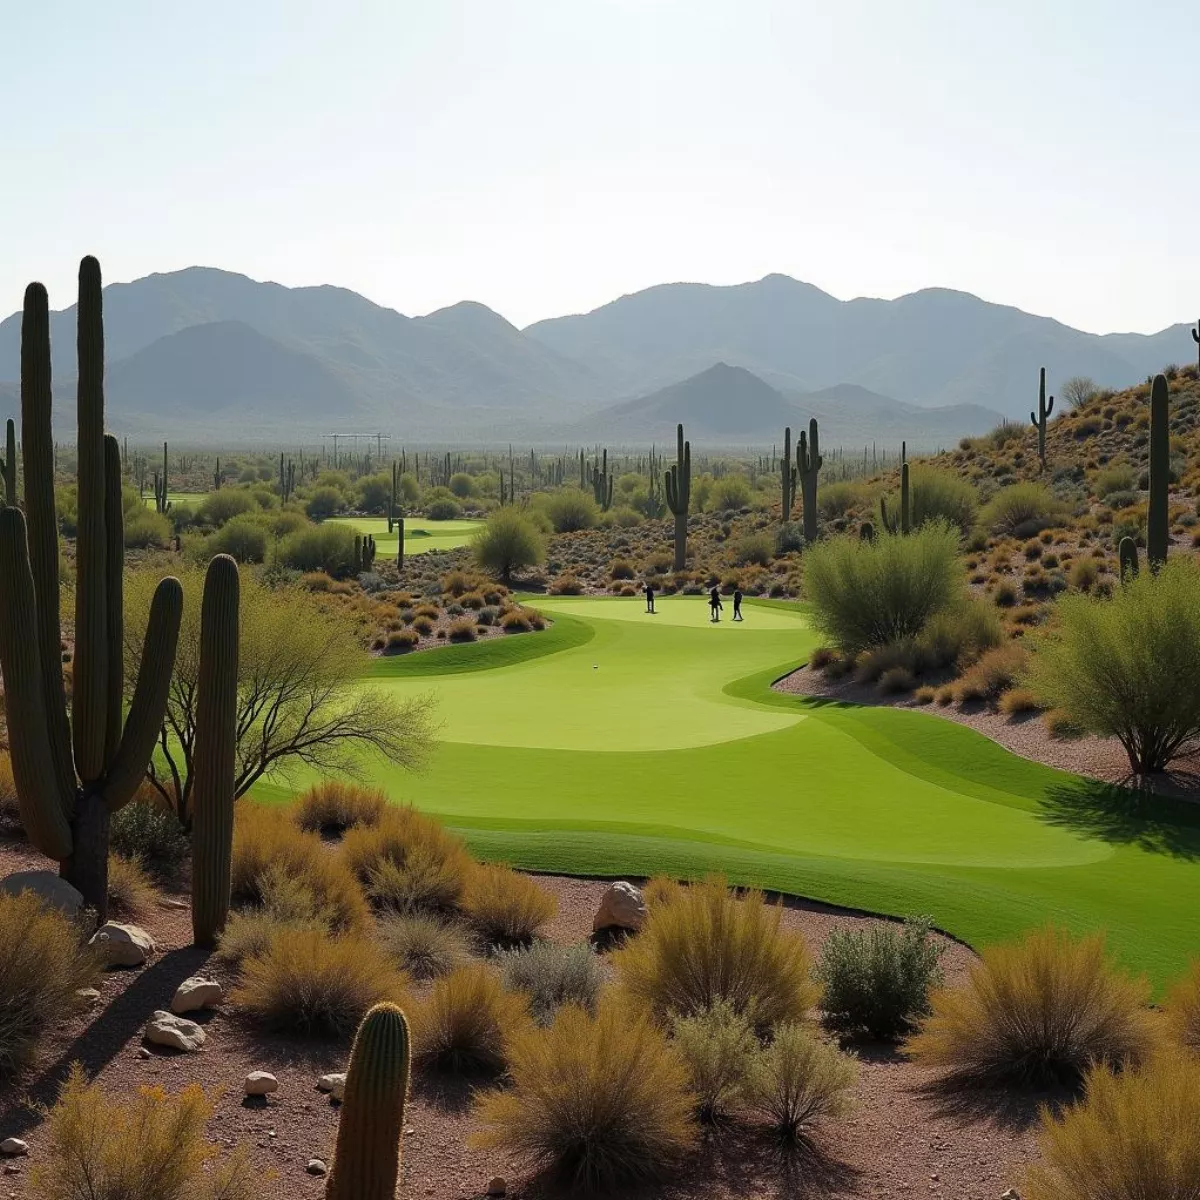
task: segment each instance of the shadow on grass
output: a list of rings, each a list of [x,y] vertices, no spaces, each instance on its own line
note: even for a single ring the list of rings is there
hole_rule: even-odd
[[[1188,861],[1200,861],[1200,806],[1193,800],[1124,787],[1093,780],[1080,779],[1048,789],[1043,798],[1040,817],[1046,823],[1115,845],[1126,845]]]

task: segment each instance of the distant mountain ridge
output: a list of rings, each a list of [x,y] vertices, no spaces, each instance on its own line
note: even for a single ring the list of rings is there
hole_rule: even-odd
[[[287,287],[212,268],[193,267],[105,288],[109,413],[114,428],[133,435],[228,439],[247,435],[312,439],[334,428],[391,432],[408,440],[558,442],[585,428],[611,443],[632,440],[683,399],[698,407],[710,437],[755,435],[799,404],[828,422],[827,441],[861,441],[872,430],[881,439],[948,444],[1000,415],[1026,420],[1039,366],[1047,366],[1053,386],[1072,374],[1090,375],[1100,386],[1128,386],[1171,361],[1190,357],[1191,340],[1182,324],[1153,335],[1081,333],[1056,321],[945,289],[930,289],[892,300],[838,300],[812,285],[779,275],[729,287],[684,283],[659,285],[621,298],[590,313],[556,318],[519,329],[482,304],[467,301],[411,318],[341,287]],[[57,413],[70,428],[74,369],[74,306],[51,314]],[[19,369],[19,312],[0,322],[0,418],[13,413]],[[719,364],[726,372],[694,381]],[[597,430],[604,419],[628,426]]]

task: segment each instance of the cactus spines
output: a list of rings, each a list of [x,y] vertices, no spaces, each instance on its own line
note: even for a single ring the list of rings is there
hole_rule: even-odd
[[[4,504],[11,506],[16,506],[18,502],[17,485],[17,457],[15,421],[9,417],[6,424],[6,451],[4,459],[0,461],[0,472],[3,476],[4,498]]]
[[[780,464],[781,486],[781,523],[786,524],[790,522],[794,506],[797,481],[797,469],[791,462],[792,455],[791,448],[791,432],[790,427],[785,427],[784,451]]]
[[[348,1069],[332,1168],[325,1193],[327,1200],[394,1200],[399,1177],[405,1106],[410,1077],[411,1053],[408,1023],[402,1009],[392,1003],[380,1003],[368,1012],[356,1032]]]
[[[229,907],[237,715],[237,694],[240,583],[237,563],[225,554],[214,556],[207,569],[201,612],[201,636],[194,759],[196,764],[193,829],[192,909],[194,945],[212,949],[225,926]]]
[[[1151,392],[1151,412],[1149,446],[1149,491],[1148,518],[1146,539],[1148,564],[1153,571],[1166,561],[1169,541],[1168,500],[1170,467],[1169,420],[1169,390],[1165,375],[1159,374],[1154,377]]]
[[[1046,389],[1046,369],[1041,367],[1040,374],[1038,409],[1036,414],[1031,411],[1031,422],[1038,435],[1038,453],[1041,471],[1045,470],[1046,431],[1049,418],[1053,410],[1054,399],[1051,395],[1047,400]]]
[[[1138,575],[1139,569],[1138,549],[1135,540],[1129,536],[1125,536],[1120,540],[1118,551],[1120,576],[1123,581]]]
[[[684,440],[683,424],[677,424],[677,462],[665,473],[664,480],[667,505],[674,516],[674,571],[683,571],[686,562],[687,524],[690,501],[691,469],[690,443]]]
[[[806,542],[814,542],[817,537],[817,503],[818,475],[824,460],[819,452],[818,425],[816,418],[811,418],[807,438],[804,431],[800,431],[796,453],[797,469],[802,495],[804,536]]]

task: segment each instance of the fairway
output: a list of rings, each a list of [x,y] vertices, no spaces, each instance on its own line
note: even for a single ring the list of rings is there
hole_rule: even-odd
[[[474,534],[485,522],[479,520],[461,519],[437,521],[405,517],[405,555],[423,553],[433,550],[445,550],[456,549],[469,543]],[[359,533],[374,535],[379,554],[394,557],[398,549],[398,532],[387,533],[387,518],[357,517],[329,518],[329,523],[345,523]]]
[[[770,691],[771,681],[804,659],[814,643],[799,605],[747,602],[745,623],[709,623],[705,597],[660,598],[657,616],[645,614],[642,599],[536,598],[554,623],[548,631],[375,662],[369,683],[403,696],[435,694],[442,739],[428,772],[412,777],[379,760],[365,764],[369,777],[397,800],[410,800],[459,828],[478,852],[532,869],[601,875],[724,872],[732,880],[892,915],[929,914],[938,926],[978,947],[1052,919],[1080,932],[1102,927],[1123,959],[1161,984],[1200,950],[1200,812],[1182,803],[1148,800],[1131,812],[1124,794],[1016,757],[968,728],[913,711],[839,705]],[[264,800],[288,794],[270,786],[259,789]]]

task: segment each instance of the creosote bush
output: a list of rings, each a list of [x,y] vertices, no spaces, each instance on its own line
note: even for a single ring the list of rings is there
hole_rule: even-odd
[[[511,991],[524,993],[528,997],[531,1011],[539,1025],[548,1025],[560,1007],[570,1003],[593,1014],[606,978],[606,970],[600,958],[587,941],[565,946],[548,941],[535,941],[530,947],[499,952],[497,960],[504,986]]]
[[[342,835],[347,830],[361,825],[372,826],[378,823],[387,807],[387,799],[382,790],[369,788],[335,779],[326,779],[312,786],[299,797],[291,811],[297,824],[302,830],[329,835]]]
[[[545,544],[537,528],[515,508],[505,507],[492,512],[485,527],[476,534],[473,546],[476,562],[484,569],[497,575],[507,583],[515,573],[543,562],[545,558]]]
[[[918,1062],[945,1069],[951,1078],[963,1083],[1014,1082],[1039,1085],[1077,1083],[1093,1063],[1136,1064],[1144,1059],[1153,1047],[1153,1029],[1146,1006],[1150,985],[1121,973],[1106,953],[1103,934],[1075,940],[1062,931],[1048,926],[1018,942],[986,948],[964,987],[939,989],[931,997],[931,1012],[918,1033],[908,1040],[905,1048]]]
[[[822,1117],[842,1115],[849,1110],[852,1091],[857,1078],[857,1065],[855,1059],[822,1041],[806,1026],[790,1021],[777,1029],[769,1046],[753,1060],[749,1089],[752,1106],[766,1118],[774,1132],[787,1143],[807,1136],[811,1124]]]
[[[981,523],[996,536],[1029,537],[1062,521],[1066,515],[1065,505],[1044,485],[1032,482],[1020,482],[1003,488],[992,497],[980,515]]]
[[[760,1047],[757,1037],[747,1020],[726,1001],[720,1001],[713,1006],[688,1017],[673,1016],[670,1025],[672,1044],[685,1065],[698,1116],[708,1122],[726,1119],[745,1102],[749,1083]]]
[[[461,909],[485,941],[509,945],[529,942],[544,924],[554,917],[558,908],[556,898],[533,879],[501,864],[481,864],[471,868],[461,902]]]
[[[562,1008],[551,1028],[523,1034],[511,1046],[509,1072],[513,1087],[483,1095],[476,1112],[485,1129],[475,1140],[482,1146],[526,1155],[569,1190],[620,1192],[665,1177],[694,1146],[693,1099],[688,1090],[686,1069],[661,1032],[647,1019],[610,1001],[593,1017],[573,1005]]]

